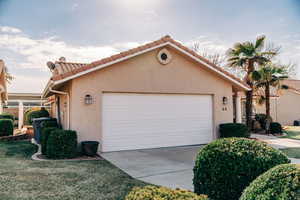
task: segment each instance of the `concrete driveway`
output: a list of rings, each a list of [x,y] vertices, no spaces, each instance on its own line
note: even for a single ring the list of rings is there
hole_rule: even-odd
[[[185,147],[177,147],[165,148],[153,149],[141,150],[127,151],[104,153],[100,155],[104,158],[133,177],[146,182],[158,185],[166,186],[172,188],[181,188],[191,190],[193,191],[193,186],[192,182],[193,176],[193,170],[195,157],[201,146],[187,146]]]

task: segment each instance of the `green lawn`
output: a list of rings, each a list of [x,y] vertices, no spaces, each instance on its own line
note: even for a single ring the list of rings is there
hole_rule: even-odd
[[[293,158],[297,158],[300,159],[300,148],[288,148],[284,149],[279,149],[282,151],[289,157]]]
[[[36,151],[36,147],[25,140],[20,142],[0,142],[0,200],[82,200],[119,200],[124,199],[125,195],[135,186],[142,186],[146,184],[132,178],[105,160],[91,161],[36,161],[30,160],[30,156]]]
[[[281,136],[281,138],[287,138],[300,140],[300,126],[285,126],[284,128],[284,132],[288,135],[286,136]]]

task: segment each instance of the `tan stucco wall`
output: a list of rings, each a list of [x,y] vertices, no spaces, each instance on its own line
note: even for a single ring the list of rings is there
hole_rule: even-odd
[[[296,120],[300,119],[300,95],[288,90],[284,90],[283,89],[282,94],[278,99],[277,106],[277,121],[281,123],[283,125],[293,125],[293,121]]]
[[[278,97],[271,97],[270,102],[270,106],[271,118],[272,116],[273,121],[277,121],[277,101]],[[266,112],[265,104],[258,104],[254,99],[254,113],[257,114],[265,114]]]
[[[106,68],[80,77],[72,81],[71,94],[71,112],[70,116],[71,124],[71,129],[77,130],[79,137],[79,141],[86,140],[101,140],[102,131],[101,122],[102,92],[124,92],[147,93],[171,93],[194,94],[209,94],[213,95],[214,119],[214,136],[216,137],[217,130],[216,127],[221,123],[233,121],[232,94],[232,85],[228,82],[201,67],[193,61],[187,59],[178,53],[171,49],[173,58],[172,62],[167,65],[162,65],[158,62],[156,57],[159,50],[155,50]],[[92,95],[94,99],[93,105],[84,105],[83,99],[86,94]],[[223,95],[228,98],[227,111],[222,110],[223,107],[222,100]]]
[[[67,95],[52,93],[54,94],[56,99],[54,100],[56,101],[58,96],[60,99],[59,103],[60,109],[60,116],[61,124],[64,129],[69,129],[68,124],[68,114],[69,116],[68,107],[68,100]],[[72,93],[71,89],[72,81],[69,82],[63,85],[64,86],[57,89],[56,87],[56,90],[69,93],[70,96]],[[57,105],[56,103],[51,105],[51,113],[52,117],[58,118],[57,111]],[[71,108],[70,110],[70,114],[72,112]]]

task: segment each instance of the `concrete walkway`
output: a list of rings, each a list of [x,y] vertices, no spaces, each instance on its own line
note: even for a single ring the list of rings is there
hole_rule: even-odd
[[[267,143],[271,146],[277,149],[292,148],[300,148],[300,140],[297,140],[285,138],[280,138],[270,135],[269,135],[251,134],[251,137],[263,141]],[[290,158],[292,162],[292,163],[299,164],[300,164],[300,159]]]
[[[118,152],[102,153],[101,156],[127,173],[131,176],[140,180],[150,183],[158,185],[166,186],[172,188],[181,188],[193,191],[193,183],[192,185],[193,173],[194,161],[197,153],[202,146],[188,146],[186,147],[173,147],[169,148],[149,149],[144,150],[124,151]]]

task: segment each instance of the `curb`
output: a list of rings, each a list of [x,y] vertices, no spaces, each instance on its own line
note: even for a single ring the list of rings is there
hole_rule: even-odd
[[[50,160],[42,159],[38,158],[38,155],[41,155],[41,145],[37,143],[35,139],[33,137],[31,140],[31,143],[38,146],[38,151],[31,156],[32,161],[33,160],[40,161],[48,161]]]

